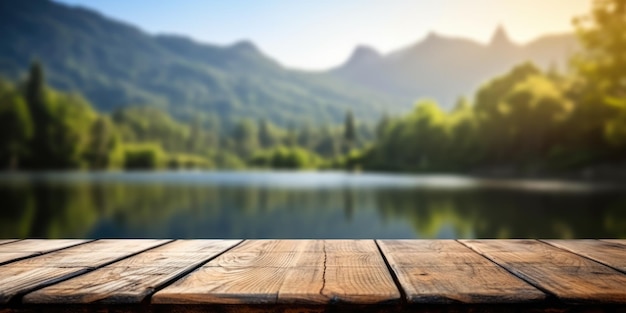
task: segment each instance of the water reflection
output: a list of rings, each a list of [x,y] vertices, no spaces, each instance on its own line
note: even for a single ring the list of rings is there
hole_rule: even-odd
[[[92,174],[79,173],[65,174],[58,173],[42,175],[4,175],[0,177],[0,198],[2,202],[0,213],[0,238],[307,238],[597,238],[601,237],[626,238],[626,195],[621,189],[559,182],[501,181],[474,180],[461,177],[428,176],[356,175],[337,173],[127,173]]]

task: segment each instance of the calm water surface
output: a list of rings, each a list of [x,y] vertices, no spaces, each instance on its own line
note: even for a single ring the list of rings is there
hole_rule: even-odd
[[[339,173],[335,172],[153,172],[149,173],[78,173],[0,174],[0,238],[537,238],[626,238],[626,188],[615,186],[556,181],[509,180],[483,180],[457,176],[431,176]]]

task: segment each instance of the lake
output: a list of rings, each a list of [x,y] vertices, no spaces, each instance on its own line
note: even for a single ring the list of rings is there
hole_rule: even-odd
[[[626,189],[620,186],[544,180],[495,180],[443,175],[404,175],[328,172],[114,172],[90,173],[0,174],[0,238],[7,238],[554,238],[626,238]]]

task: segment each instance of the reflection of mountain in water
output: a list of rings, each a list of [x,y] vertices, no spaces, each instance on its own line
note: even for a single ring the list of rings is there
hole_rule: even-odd
[[[33,183],[27,179],[3,180],[0,184],[0,196],[4,201],[3,209],[0,213],[0,237],[42,237],[47,238],[70,237],[160,237],[187,238],[463,238],[567,238],[626,237],[626,196],[609,190],[594,192],[569,192],[482,188],[436,188],[431,185],[427,187],[351,186],[340,188],[307,187],[303,188],[272,188],[256,186],[187,183],[182,173],[175,183],[161,181],[127,182],[122,174],[115,180],[102,181],[49,179]]]

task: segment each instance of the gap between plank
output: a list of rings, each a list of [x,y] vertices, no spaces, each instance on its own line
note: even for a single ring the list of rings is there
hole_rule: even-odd
[[[2,239],[4,240],[8,240],[7,242],[1,243],[0,244],[1,245],[9,244],[10,243],[14,243],[22,240],[24,239]]]
[[[399,279],[396,274],[393,270],[387,258],[383,252],[379,244],[379,240],[373,240],[391,276],[399,291],[400,295],[400,305],[404,305],[408,304],[408,300],[407,295],[400,282]]]
[[[195,271],[216,258],[230,251],[240,245],[247,240],[239,239],[239,242],[212,256],[207,259],[202,261],[177,275],[169,279],[163,283],[156,287],[153,287],[151,292],[143,298],[140,303],[146,305],[151,303],[151,297],[157,292],[161,290],[174,283],[185,276]]]
[[[560,247],[552,244],[541,239],[538,239],[538,241],[568,253],[570,253],[583,258],[594,262],[603,266],[609,267],[610,268],[619,272],[619,273],[626,274],[626,271],[614,267],[599,260],[594,259],[590,257],[580,254],[574,251],[568,249],[564,247]],[[595,239],[594,240],[601,242],[603,242],[599,240]]]
[[[482,257],[486,259],[490,262],[503,269],[515,277],[521,280],[546,294],[546,302],[559,302],[557,296],[548,290],[532,282],[531,282],[510,270],[506,267],[493,260],[487,256],[469,246],[465,244],[461,241],[457,239],[454,240],[468,248]]]
[[[21,304],[23,297],[27,294],[32,292],[70,279],[87,273],[125,259],[139,254],[168,244],[173,242],[176,240],[171,239],[164,242],[165,243],[160,244],[132,253],[94,267],[85,266],[84,269],[77,271],[47,282],[43,283],[39,285],[34,288],[25,290],[17,294],[10,299],[7,305]],[[98,240],[92,240],[87,242],[72,246],[72,247],[97,241]]]
[[[60,248],[42,252],[37,252],[33,254],[26,256],[20,257],[10,260],[2,262],[0,262],[0,266],[6,265],[15,262],[44,255],[51,253],[60,251],[75,247],[93,242],[97,241],[97,239],[90,239],[92,240],[87,240],[76,244]],[[5,243],[6,244],[11,244],[19,242],[24,240],[19,240],[17,241]]]

